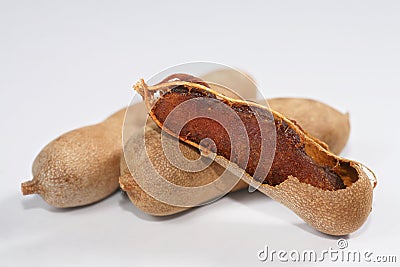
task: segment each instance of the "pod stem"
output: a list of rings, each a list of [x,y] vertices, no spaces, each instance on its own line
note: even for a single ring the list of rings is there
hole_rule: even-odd
[[[39,188],[38,181],[35,179],[28,181],[22,183],[21,186],[21,190],[23,194],[24,195],[35,194],[39,193]]]

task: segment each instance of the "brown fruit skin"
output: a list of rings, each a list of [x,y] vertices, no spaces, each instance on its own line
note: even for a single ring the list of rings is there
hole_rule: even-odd
[[[271,107],[284,115],[289,114],[290,118],[302,124],[303,129],[312,135],[318,136],[321,141],[325,142],[331,147],[335,147],[337,151],[342,149],[347,141],[348,135],[350,129],[348,116],[334,109],[327,105],[312,99],[280,98],[275,98],[267,100]],[[214,164],[207,169],[215,169],[208,172],[190,173],[189,177],[187,172],[177,170],[159,151],[161,145],[159,128],[152,121],[146,126],[145,133],[146,131],[147,143],[152,145],[147,148],[151,161],[163,166],[167,166],[162,174],[166,180],[176,183],[181,178],[186,178],[185,186],[199,186],[199,182],[204,185],[218,178],[222,171],[218,164]],[[160,201],[147,194],[137,183],[133,178],[129,170],[125,161],[124,155],[122,155],[121,162],[121,169],[120,186],[126,192],[132,203],[145,213],[155,216],[166,216],[182,212],[190,208],[175,206]],[[137,158],[134,162],[130,162],[130,166],[137,165],[137,168],[141,168],[141,163],[144,159],[145,155],[141,155],[133,152],[135,144],[140,143],[143,138],[143,132],[139,132],[129,138],[129,142],[125,146],[125,153],[133,155]],[[183,154],[188,158],[196,158],[200,156],[198,150],[188,145],[181,142],[180,147]],[[237,184],[230,192],[233,192],[247,188],[248,184],[241,180]],[[343,144],[338,147],[337,143]],[[304,112],[308,109],[308,113]]]
[[[98,124],[84,127],[69,132],[62,135],[45,146],[35,159],[32,168],[33,180],[21,183],[21,190],[24,195],[31,194],[40,194],[47,203],[55,207],[62,208],[76,207],[90,204],[105,198],[117,190],[119,185],[118,180],[120,173],[119,165],[121,156],[122,140],[122,127],[126,109],[122,109],[112,115],[104,121]]]
[[[124,149],[124,155],[133,160],[135,168],[131,171],[141,174],[137,176],[143,177],[160,175],[170,182],[177,185],[191,187],[206,185],[222,174],[225,169],[215,162],[203,170],[198,172],[186,172],[172,165],[165,156],[162,148],[161,135],[161,131],[150,119],[144,131],[136,132],[128,141]],[[132,177],[124,158],[123,156],[121,162],[121,170],[120,185],[122,190],[126,191],[129,198],[139,209],[153,215],[160,216],[176,213],[186,210],[188,207],[180,207],[167,204],[156,199],[144,191]],[[186,158],[193,160],[200,156],[198,152],[192,147],[180,142],[179,145],[180,150]],[[177,141],[170,136],[164,134],[163,138],[169,144],[173,144]],[[142,141],[146,139],[146,146]],[[151,155],[148,159],[146,155]]]

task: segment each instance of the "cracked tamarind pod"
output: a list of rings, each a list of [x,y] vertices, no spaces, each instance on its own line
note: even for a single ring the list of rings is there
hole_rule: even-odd
[[[338,157],[330,152],[302,129],[299,125],[273,110],[255,103],[237,100],[224,96],[209,88],[206,83],[191,76],[182,77],[178,80],[165,80],[156,86],[149,86],[142,80],[136,84],[135,88],[142,96],[155,123],[167,133],[194,147],[198,148],[222,166],[237,174],[243,174],[242,180],[251,185],[258,184],[258,190],[281,203],[293,211],[306,222],[321,232],[333,235],[343,235],[351,233],[360,228],[367,218],[371,210],[373,189],[377,181],[372,183],[364,171],[360,163]],[[217,121],[222,120],[229,125],[238,129],[233,132],[229,132],[213,118],[201,117],[190,117],[193,112],[221,114]],[[274,158],[264,157],[263,153],[275,146]],[[273,126],[276,136],[270,135]],[[243,127],[239,128],[238,117]],[[164,192],[164,194],[172,194],[175,192]],[[242,135],[245,129],[246,136]],[[184,104],[190,101],[190,105]]]
[[[145,129],[133,135],[126,131],[130,137],[124,148],[125,152],[121,159],[121,169],[120,186],[126,193],[135,206],[145,213],[155,216],[166,216],[181,212],[191,207],[175,206],[156,199],[142,189],[136,181],[137,177],[151,181],[151,176],[160,174],[164,179],[172,183],[190,187],[205,185],[214,181],[224,173],[225,169],[218,164],[214,163],[206,169],[198,172],[188,172],[177,167],[171,163],[162,150],[161,131],[150,119]],[[317,137],[322,141],[328,143],[330,147],[334,147],[338,150],[342,149],[346,143],[349,135],[350,127],[348,115],[342,113],[327,105],[315,100],[300,98],[274,98],[268,100],[268,104],[274,109],[283,114],[289,114],[292,119],[301,123],[306,131]],[[220,91],[223,89],[222,93],[233,98],[240,98],[239,95],[245,95],[254,99],[256,88],[251,79],[242,80],[242,74],[232,70],[223,70],[222,78],[213,72],[201,77],[206,77],[209,84],[213,88]],[[195,159],[200,157],[199,150],[180,141],[179,146],[182,153],[187,159]],[[230,190],[232,192],[247,188],[246,182],[240,181]],[[127,116],[124,127],[130,127],[133,122],[128,119],[135,116]],[[235,90],[228,90],[214,84],[227,84],[227,80],[229,86]],[[135,180],[127,165],[127,160],[135,175]],[[166,78],[170,80],[177,78],[177,74]],[[148,172],[151,168],[156,169],[156,173]],[[169,142],[173,142],[172,138],[165,138]],[[221,75],[221,70],[215,72]],[[233,83],[239,79],[238,84]],[[129,154],[129,159],[124,157]],[[140,153],[144,151],[148,153]]]
[[[136,176],[142,176],[148,179],[152,175],[147,169],[152,168],[156,169],[157,173],[172,183],[190,187],[205,185],[217,179],[222,175],[225,170],[219,164],[214,163],[204,170],[197,172],[188,172],[174,166],[165,155],[162,149],[161,134],[162,134],[160,129],[150,118],[144,130],[138,131],[129,138],[125,146],[121,161],[121,168],[120,187],[125,190],[132,203],[142,211],[153,216],[165,216],[175,214],[189,209],[190,207],[175,206],[156,199],[144,191],[137,183],[131,173],[127,165],[125,157],[125,153],[130,155],[129,164],[131,168],[135,170]],[[283,114],[290,114],[290,117],[301,124],[305,130],[322,141],[328,143],[330,147],[335,147],[340,150],[345,144],[349,134],[349,123],[348,116],[338,111],[327,105],[315,100],[298,98],[275,98],[267,100],[271,108]],[[182,142],[179,142],[180,152],[188,159],[196,159],[200,157],[199,150]],[[247,188],[248,184],[241,180],[230,190],[233,192]],[[166,136],[167,142],[173,142],[173,137]],[[125,124],[132,124],[132,121],[126,121]],[[145,139],[144,149],[142,143]],[[138,151],[145,151],[148,153],[142,153]],[[336,144],[343,144],[339,146]]]

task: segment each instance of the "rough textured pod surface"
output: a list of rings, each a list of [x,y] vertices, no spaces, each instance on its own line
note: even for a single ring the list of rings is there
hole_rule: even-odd
[[[24,195],[31,194],[40,194],[46,202],[55,207],[63,208],[80,206],[90,204],[98,201],[112,194],[119,186],[118,179],[120,175],[120,171],[119,167],[122,147],[122,127],[125,114],[125,108],[112,115],[101,123],[77,129],[64,134],[51,142],[43,148],[34,161],[32,168],[33,180],[21,183],[21,190]]]
[[[129,139],[125,147],[124,155],[129,155],[131,171],[128,167],[124,158],[121,159],[121,176],[119,181],[121,189],[125,191],[132,202],[141,210],[146,213],[157,216],[164,216],[182,212],[190,207],[186,207],[170,205],[155,198],[142,189],[132,175],[133,174],[138,178],[149,178],[158,175],[164,177],[167,181],[180,186],[194,187],[199,186],[206,185],[212,182],[223,173],[225,169],[220,165],[214,162],[207,168],[198,172],[188,172],[184,171],[170,163],[166,157],[162,148],[161,135],[161,130],[151,121],[146,127],[145,131],[138,132]],[[201,157],[197,149],[180,141],[179,148],[182,154],[191,161]],[[177,141],[172,137],[165,134],[166,142],[173,143]],[[240,182],[241,188],[246,187],[246,183]],[[210,196],[209,198],[217,197],[218,195]],[[208,196],[204,196],[206,200]]]
[[[358,178],[352,185],[340,190],[331,191],[320,189],[305,183],[300,182],[297,178],[291,176],[279,185],[273,186],[262,184],[258,190],[284,205],[293,211],[307,223],[319,231],[331,235],[341,236],[352,233],[359,229],[367,219],[372,209],[373,191],[373,187],[369,178],[358,163],[343,160],[356,171]],[[246,172],[242,179],[250,184],[254,179]],[[229,164],[225,158],[219,157],[215,160],[222,165]]]

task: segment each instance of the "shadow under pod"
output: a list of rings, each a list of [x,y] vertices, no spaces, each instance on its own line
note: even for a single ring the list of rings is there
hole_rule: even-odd
[[[49,204],[42,198],[39,195],[23,196],[21,203],[24,210],[41,209],[51,212],[56,213],[63,213],[81,210],[85,209],[97,204],[101,203],[105,203],[106,200],[110,198],[116,194],[116,192],[105,198],[90,204],[85,205],[76,207],[60,208],[54,207]]]
[[[158,222],[161,221],[167,221],[179,218],[180,217],[191,212],[196,209],[200,208],[201,207],[196,207],[180,212],[179,213],[165,216],[155,216],[147,214],[138,208],[132,203],[127,195],[124,191],[120,190],[120,193],[121,197],[119,201],[119,204],[122,209],[126,211],[131,213],[137,217],[143,220],[150,221]]]

